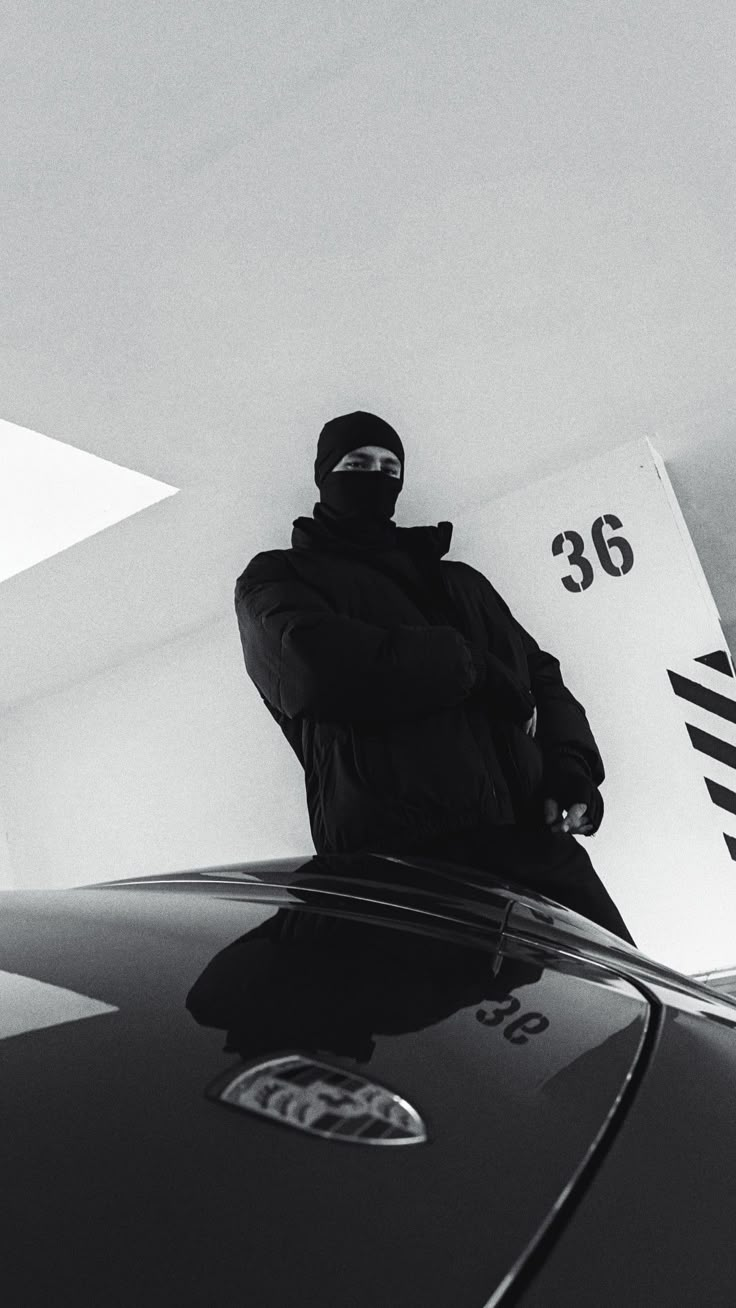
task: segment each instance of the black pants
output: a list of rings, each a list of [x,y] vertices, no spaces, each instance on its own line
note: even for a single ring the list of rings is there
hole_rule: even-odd
[[[584,838],[562,833],[552,833],[546,827],[530,830],[514,825],[487,826],[432,837],[428,842],[415,842],[407,852],[446,859],[491,872],[518,885],[540,893],[581,914],[633,945],[634,941],[614,903],[595,872],[590,859],[581,842]]]

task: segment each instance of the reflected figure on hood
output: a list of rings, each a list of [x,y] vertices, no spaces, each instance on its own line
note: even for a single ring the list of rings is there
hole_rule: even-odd
[[[318,439],[313,478],[321,496],[311,515],[294,520],[290,548],[258,552],[235,583],[235,601],[246,671],[303,767],[311,833],[317,853],[375,852],[436,854],[490,871],[500,849],[511,862],[514,878],[580,912],[634,944],[629,932],[575,836],[594,835],[602,822],[604,766],[584,709],[562,680],[559,660],[538,646],[482,572],[460,561],[446,561],[453,524],[401,528],[392,519],[404,483],[405,451],[399,435],[385,419],[361,410],[327,421]]]
[[[212,959],[187,995],[186,1008],[199,1024],[227,1030],[226,1052],[237,1052],[244,1060],[286,1049],[332,1053],[368,1064],[378,1036],[421,1030],[470,1005],[507,996],[512,990],[538,981],[543,968],[530,962],[502,958],[499,969],[493,950],[440,940],[411,931],[362,923],[301,909],[280,909],[272,918],[226,947]]]

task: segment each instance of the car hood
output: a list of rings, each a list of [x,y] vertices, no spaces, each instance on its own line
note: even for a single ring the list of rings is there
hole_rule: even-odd
[[[411,894],[411,873],[390,885],[373,864],[351,878],[310,886],[282,861],[270,874],[200,872],[152,882],[56,892],[7,893],[3,899],[1,980],[10,999],[0,1082],[5,1186],[12,1198],[4,1230],[12,1257],[4,1270],[25,1305],[56,1300],[63,1285],[74,1304],[196,1305],[247,1299],[263,1308],[286,1308],[315,1299],[323,1305],[495,1305],[580,1175],[618,1112],[642,1049],[650,1013],[643,995],[613,969],[503,934],[511,900],[502,887],[458,890],[424,870],[425,899]],[[333,1117],[345,1120],[358,1087],[368,1083],[392,1113],[414,1110],[426,1136],[389,1149],[352,1135],[321,1136],[221,1100],[223,1089],[262,1063],[289,1056],[311,1059],[334,1075]]]

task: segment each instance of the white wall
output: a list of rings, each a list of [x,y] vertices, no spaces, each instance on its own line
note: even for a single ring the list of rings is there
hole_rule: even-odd
[[[3,798],[0,791],[0,889],[11,888],[13,883],[6,821],[4,817]]]
[[[72,687],[19,708],[0,719],[0,887],[24,888],[74,885],[252,859],[313,853],[300,765],[246,675],[234,609],[232,615],[192,635],[170,642],[143,656]],[[3,869],[2,809],[8,833],[9,868]]]

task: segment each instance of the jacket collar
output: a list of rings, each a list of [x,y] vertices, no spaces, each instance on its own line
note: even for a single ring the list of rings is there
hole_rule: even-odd
[[[380,545],[359,544],[339,535],[325,522],[318,522],[313,518],[302,516],[294,520],[291,541],[293,549],[301,550],[324,551],[341,554],[378,555],[398,549],[420,559],[439,561],[449,550],[454,525],[446,520],[435,525],[404,528],[391,524],[393,530]]]

